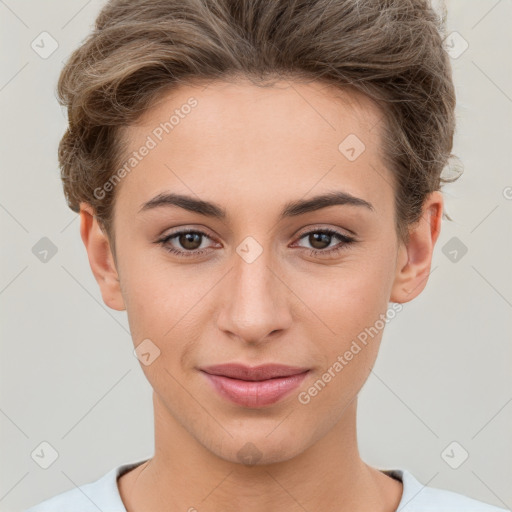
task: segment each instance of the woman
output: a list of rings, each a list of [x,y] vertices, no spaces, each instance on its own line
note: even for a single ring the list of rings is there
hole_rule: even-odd
[[[454,125],[455,96],[448,57],[442,47],[442,22],[426,0],[308,0],[112,0],[101,10],[94,32],[71,57],[59,78],[59,99],[68,109],[69,125],[58,150],[68,206],[80,214],[82,239],[105,303],[112,309],[127,311],[135,352],[154,391],[155,452],[152,458],[117,466],[97,481],[59,495],[31,508],[30,512],[77,510],[129,511],[315,511],[497,511],[501,509],[453,492],[423,486],[406,468],[378,469],[364,463],[359,454],[356,431],[357,396],[374,365],[385,325],[425,288],[443,215],[441,173],[451,154]]]

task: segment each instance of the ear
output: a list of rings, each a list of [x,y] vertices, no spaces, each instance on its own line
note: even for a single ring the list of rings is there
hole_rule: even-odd
[[[121,291],[120,283],[118,274],[108,238],[102,229],[94,213],[94,209],[88,203],[80,203],[80,217],[81,225],[80,229],[81,237],[86,248],[90,265],[95,278],[99,285],[104,303],[112,309],[121,311],[126,309]]]
[[[409,243],[405,244],[401,243],[398,250],[395,277],[390,298],[390,302],[403,303],[408,302],[420,294],[425,287],[429,276],[434,246],[440,233],[443,209],[443,196],[438,190],[428,195],[422,209],[422,215],[418,222],[409,230],[410,236]]]

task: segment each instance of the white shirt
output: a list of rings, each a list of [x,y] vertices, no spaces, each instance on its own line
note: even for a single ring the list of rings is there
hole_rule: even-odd
[[[148,459],[138,461],[120,465],[112,469],[98,480],[64,492],[46,500],[26,510],[25,512],[98,512],[127,512],[121,499],[117,483],[117,478],[126,472],[143,463]],[[509,512],[511,511],[473,499],[461,494],[446,490],[424,486],[408,471],[404,469],[379,469],[384,473],[403,482],[403,494],[396,512]]]

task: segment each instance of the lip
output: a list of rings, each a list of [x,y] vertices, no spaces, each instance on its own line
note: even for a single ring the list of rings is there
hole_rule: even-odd
[[[223,397],[241,406],[256,408],[273,404],[282,399],[294,389],[299,386],[309,372],[308,368],[293,367],[279,364],[272,364],[249,367],[244,365],[232,363],[201,368],[201,372],[205,375],[215,390]]]

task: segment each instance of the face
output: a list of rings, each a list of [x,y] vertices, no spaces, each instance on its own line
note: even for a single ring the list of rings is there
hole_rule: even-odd
[[[241,449],[256,449],[261,463],[286,460],[306,450],[336,426],[366,380],[375,361],[387,315],[395,316],[403,290],[412,288],[419,272],[406,266],[411,254],[396,239],[392,174],[383,166],[379,136],[381,112],[366,98],[353,92],[344,92],[316,83],[281,82],[263,89],[247,82],[227,83],[215,82],[206,87],[183,86],[163,98],[139,123],[126,130],[130,151],[139,151],[140,160],[117,186],[114,219],[118,276],[123,306],[127,313],[135,347],[139,347],[141,366],[153,389],[162,414],[183,427],[201,445],[225,460],[240,461]],[[249,384],[206,374],[204,368],[231,362],[251,367],[277,363],[304,370],[300,376]],[[422,254],[431,249],[431,229],[425,229]],[[172,128],[164,124],[177,109]],[[106,301],[117,292],[102,290]],[[428,270],[430,259],[425,256],[422,271]]]

